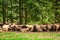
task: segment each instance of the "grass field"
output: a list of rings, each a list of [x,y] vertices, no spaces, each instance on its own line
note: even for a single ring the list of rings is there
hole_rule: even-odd
[[[0,40],[60,40],[60,32],[24,32],[26,33],[18,32],[0,32]]]

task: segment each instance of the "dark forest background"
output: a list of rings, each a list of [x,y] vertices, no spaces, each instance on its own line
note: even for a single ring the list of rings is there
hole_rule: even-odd
[[[51,23],[60,23],[60,0],[0,0],[0,22],[6,23],[7,22],[15,23],[14,22],[16,23],[25,24],[42,24],[46,23],[44,24]]]

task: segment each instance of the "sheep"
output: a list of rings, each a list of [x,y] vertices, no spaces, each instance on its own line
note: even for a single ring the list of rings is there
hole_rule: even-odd
[[[33,25],[37,28],[35,30],[38,32],[42,32],[43,31],[40,25],[36,24],[37,25]]]
[[[31,33],[33,30],[33,25],[27,25],[25,26],[30,29],[29,30]]]
[[[30,29],[28,28],[24,28],[20,30],[22,31],[20,32],[26,32]]]
[[[16,24],[14,22],[11,26],[11,31],[16,31]]]
[[[2,30],[4,31],[8,31],[8,30],[10,27],[10,25],[3,25]]]
[[[41,26],[39,25],[37,25],[37,31],[42,32],[43,30]]]
[[[45,24],[43,25],[42,23],[40,26],[43,31],[47,31],[47,25]]]
[[[51,29],[51,32],[53,28],[53,24],[47,24],[47,31],[48,33]]]
[[[20,31],[20,30],[23,25],[19,25],[15,23],[14,22],[11,26],[12,31]]]
[[[21,28],[27,28],[27,26],[25,25],[21,25]]]
[[[55,23],[54,25],[56,28],[56,30],[57,32],[60,27],[60,25],[57,23]]]
[[[21,31],[21,29],[22,25],[15,25],[16,29],[16,31]]]

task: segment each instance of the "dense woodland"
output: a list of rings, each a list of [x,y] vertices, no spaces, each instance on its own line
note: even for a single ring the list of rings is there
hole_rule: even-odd
[[[14,22],[22,24],[40,24],[47,23],[45,24],[50,23],[60,23],[60,0],[0,0],[0,22],[7,23],[5,22],[9,22],[14,23]]]

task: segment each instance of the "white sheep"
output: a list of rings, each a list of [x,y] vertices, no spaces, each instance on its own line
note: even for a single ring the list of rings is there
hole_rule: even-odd
[[[3,25],[2,30],[5,31],[9,31],[7,30],[11,27],[8,25]]]

